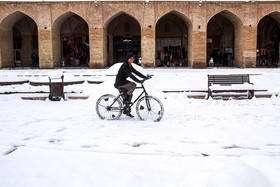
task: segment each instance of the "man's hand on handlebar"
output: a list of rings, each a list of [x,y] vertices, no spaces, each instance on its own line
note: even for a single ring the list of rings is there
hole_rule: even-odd
[[[150,75],[148,75],[144,78],[147,79],[151,79],[153,77]]]
[[[141,84],[145,83],[143,82],[145,81],[152,78],[152,76],[151,75],[147,75],[144,79],[140,81]]]

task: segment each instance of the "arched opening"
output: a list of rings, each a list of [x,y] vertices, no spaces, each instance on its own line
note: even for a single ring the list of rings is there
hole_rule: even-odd
[[[214,62],[214,66],[232,67],[237,66],[242,66],[242,42],[241,38],[242,34],[242,30],[241,23],[240,19],[233,14],[228,11],[223,11],[211,18],[207,25],[207,63],[212,58]],[[206,64],[209,66],[209,63]]]
[[[264,66],[269,67],[278,66],[280,59],[280,14],[279,12],[275,12],[266,16],[261,19],[258,25],[257,46],[257,66],[260,67]]]
[[[35,66],[33,67],[38,67],[39,58],[38,49],[38,31],[36,22],[32,18],[27,15],[23,13],[18,11],[6,17],[1,23],[1,53],[2,67],[13,67],[17,66],[26,67]],[[34,53],[34,58],[33,56]]]
[[[135,63],[139,63],[141,56],[141,31],[139,22],[131,16],[123,12],[121,12],[110,19],[108,22],[107,31],[107,48],[108,66],[110,66],[114,64],[115,63],[122,62],[126,59],[125,58],[127,52],[132,52],[135,56]]]
[[[54,22],[53,29],[53,46],[54,62],[54,66],[58,67],[60,66],[73,67],[80,66],[78,67],[88,66],[89,60],[89,28],[87,22],[82,18],[78,15],[72,12],[67,12],[61,16]]]
[[[188,66],[188,56],[189,46],[189,33],[190,27],[189,29],[190,22],[187,20],[182,18],[179,13],[174,11],[167,14],[159,19],[156,25],[156,66]]]

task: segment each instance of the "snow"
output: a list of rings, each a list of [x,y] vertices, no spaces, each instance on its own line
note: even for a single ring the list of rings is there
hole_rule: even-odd
[[[254,85],[248,83],[245,83],[241,84],[234,84],[230,86],[226,86],[217,84],[213,84],[210,86],[209,87],[210,89],[215,90],[248,90],[252,89],[252,90],[254,89]]]
[[[116,64],[111,68],[103,70],[79,69],[45,70],[0,70],[0,82],[18,80],[47,80],[50,73],[63,72],[66,81],[85,80],[84,84],[65,86],[64,90],[70,92],[75,91],[77,95],[85,95],[90,97],[86,100],[63,100],[58,102],[22,100],[20,96],[46,95],[48,94],[0,94],[0,186],[8,187],[81,186],[140,186],[163,187],[167,186],[214,187],[276,187],[280,186],[280,89],[280,69],[255,69],[221,68],[203,69],[173,68],[144,69],[134,66],[140,71],[146,74],[152,74],[153,78],[145,82],[145,86],[150,94],[160,99],[165,107],[165,113],[161,122],[153,123],[138,120],[135,109],[131,110],[136,118],[129,118],[122,115],[119,120],[100,120],[95,111],[95,102],[102,95],[106,93],[117,94],[117,90],[113,87],[115,76],[120,64]],[[272,98],[258,98],[239,100],[188,99],[188,92],[176,93],[163,93],[162,90],[207,90],[207,74],[243,74],[249,74],[255,89],[266,90],[272,94]],[[22,85],[0,86],[0,93],[11,90],[18,92],[34,91],[43,90],[48,91],[48,86],[31,86],[27,84]],[[103,84],[89,84],[87,80],[103,80]]]
[[[14,0],[0,0],[2,1],[15,2],[13,1],[20,2],[69,2],[86,1],[84,2],[88,1],[92,1],[90,0],[16,0],[18,1]],[[97,2],[108,1],[141,1],[139,2],[144,1],[147,3],[155,1],[155,2],[158,1],[176,1],[174,0],[97,0]],[[262,2],[269,1],[279,1],[277,0],[233,0],[235,1],[252,2],[258,1]],[[223,1],[232,1],[230,0],[202,0],[202,2],[206,2],[211,1],[215,2],[218,1],[216,2]],[[178,0],[181,1],[198,1],[196,0]]]

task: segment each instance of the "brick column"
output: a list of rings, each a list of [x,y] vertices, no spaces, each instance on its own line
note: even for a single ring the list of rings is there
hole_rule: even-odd
[[[52,50],[53,62],[53,66],[57,67],[61,66],[62,57],[61,56],[61,43],[60,30],[60,26],[62,25],[56,26],[58,25],[53,25],[52,32]]]
[[[8,67],[9,66],[13,66],[14,64],[13,40],[13,35],[11,31],[11,29],[3,28],[1,30],[0,44],[1,44],[0,50],[1,50],[0,68]]]
[[[142,64],[140,64],[144,67],[154,67],[155,65],[155,28],[142,28],[141,35],[141,56]]]
[[[107,35],[106,31],[102,28],[98,28],[96,27],[94,28],[89,28],[89,36],[90,54],[90,68],[103,68],[107,66],[107,52],[106,47]]]
[[[256,66],[256,55],[257,49],[257,27],[248,26],[244,26],[243,29],[243,60],[242,67],[247,68],[257,67]]]
[[[206,62],[207,50],[206,52],[207,46],[206,47],[207,37],[207,33],[202,31],[193,31],[192,40],[192,58],[190,61],[191,64],[189,65],[192,66],[194,68],[205,68],[206,66]]]
[[[239,33],[235,32],[235,35],[242,35],[239,40],[239,41],[234,42],[236,43],[235,48],[239,47],[237,48],[242,51],[239,51],[240,57],[240,61],[243,62],[239,64],[238,67],[248,68],[252,67],[256,67],[257,46],[257,28],[258,22],[257,17],[258,13],[257,10],[259,5],[255,3],[252,3],[247,6],[243,7],[244,17],[242,21],[242,25],[240,22],[241,27],[240,25]],[[239,50],[235,49],[235,52]]]
[[[38,18],[38,36],[39,64],[39,68],[41,68],[50,69],[54,67],[53,59],[52,40],[52,33],[51,14],[50,7],[49,5],[45,5],[43,6],[38,6],[38,13],[39,11]]]
[[[155,33],[156,29],[154,23],[154,5],[150,3],[147,3],[143,4],[143,22],[141,26],[141,58],[142,62],[141,66],[146,67],[155,67],[155,47],[156,43]]]
[[[194,68],[204,68],[206,67],[207,49],[207,25],[205,15],[205,9],[204,9],[196,4],[194,4],[194,6],[192,10],[193,14],[193,19],[192,21],[193,23],[191,40],[189,44],[190,48],[189,50],[190,52],[190,58],[192,58],[188,61],[191,63],[188,65]]]

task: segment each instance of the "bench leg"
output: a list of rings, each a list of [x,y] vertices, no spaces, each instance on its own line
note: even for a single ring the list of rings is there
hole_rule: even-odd
[[[254,97],[254,90],[249,90],[248,93],[249,91],[248,96],[248,98],[251,99]]]
[[[212,97],[212,93],[210,89],[208,90],[207,99],[208,101],[209,97]]]

